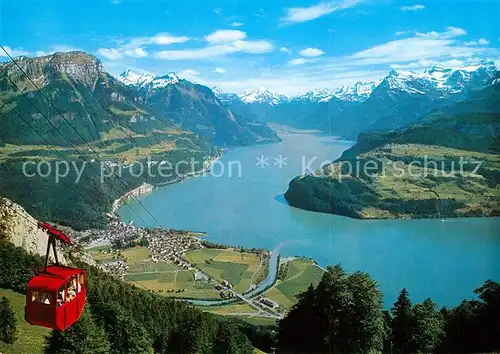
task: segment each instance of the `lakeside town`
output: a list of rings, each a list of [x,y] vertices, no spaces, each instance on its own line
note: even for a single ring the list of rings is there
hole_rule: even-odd
[[[70,235],[80,247],[86,250],[94,248],[103,248],[100,252],[106,255],[105,261],[97,261],[86,252],[85,258],[108,273],[126,281],[130,281],[130,264],[121,251],[134,247],[146,247],[150,254],[148,258],[152,263],[166,262],[173,265],[181,271],[189,271],[193,273],[195,281],[204,283],[209,286],[218,294],[219,299],[207,299],[207,303],[219,304],[218,300],[223,300],[225,304],[242,302],[247,304],[261,316],[276,319],[283,318],[285,312],[276,301],[269,299],[254,291],[258,287],[258,283],[251,283],[246,291],[236,292],[231,282],[225,279],[217,279],[201,270],[200,265],[187,261],[186,252],[203,249],[208,243],[202,240],[207,233],[173,229],[136,227],[131,223],[127,224],[121,221],[116,213],[120,206],[127,202],[131,198],[142,196],[153,191],[153,186],[146,184],[142,185],[124,195],[113,203],[112,212],[107,214],[108,220],[108,228],[104,230],[71,231]],[[248,250],[260,256],[260,266],[269,267],[269,255],[261,250]],[[210,245],[214,247],[228,247],[221,245]],[[178,298],[183,299],[182,294],[179,294]],[[175,291],[182,293],[185,289]],[[270,269],[265,269],[266,274]],[[277,280],[275,276],[273,283]],[[165,290],[158,290],[159,293]]]

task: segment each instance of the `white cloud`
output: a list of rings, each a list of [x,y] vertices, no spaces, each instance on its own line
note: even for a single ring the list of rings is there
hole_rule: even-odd
[[[56,52],[66,52],[79,51],[83,51],[82,49],[75,47],[67,45],[66,45],[55,44],[50,46],[48,50],[38,50],[33,53],[36,56],[45,56],[53,54]]]
[[[226,73],[226,70],[222,68],[218,67],[214,70],[215,73],[222,74]]]
[[[267,16],[267,14],[261,7],[258,11],[253,14],[255,16],[259,18],[263,18]]]
[[[447,60],[439,62],[433,65],[439,65],[446,68],[458,68],[464,66],[465,64],[463,60],[453,59],[449,59],[451,60]]]
[[[208,59],[225,56],[226,55],[239,52],[254,54],[265,53],[273,50],[273,44],[266,40],[250,41],[237,40],[231,43],[227,43],[212,45],[206,47],[194,49],[172,50],[168,50],[156,52],[154,56],[158,59],[167,60],[193,60]]]
[[[100,54],[104,57],[109,60],[117,60],[123,58],[123,57],[122,53],[115,48],[100,48],[101,49],[98,49],[99,54]]]
[[[127,56],[139,58],[147,57],[148,55],[147,51],[146,51],[142,48],[136,48],[134,49],[126,50],[122,53]]]
[[[288,71],[268,74],[255,75],[255,73],[247,78],[230,81],[225,81],[213,82],[212,84],[220,88],[225,92],[241,92],[249,88],[254,88],[265,87],[270,90],[288,95],[293,95],[306,92],[318,87],[331,88],[336,88],[344,85],[353,84],[360,81],[378,81],[387,74],[387,70],[372,71],[364,70],[344,71],[339,73],[326,75],[323,73],[309,74],[305,74],[303,68]]]
[[[235,48],[229,45],[218,45],[216,46],[212,46],[196,49],[170,50],[159,51],[155,53],[155,58],[165,60],[195,60],[215,58],[236,52]]]
[[[193,75],[198,75],[201,73],[197,71],[192,69],[186,69],[181,71],[177,74],[180,76]]]
[[[266,40],[245,41],[239,40],[232,43],[236,49],[237,47],[237,51],[242,51],[242,52],[254,54],[265,53],[272,51],[273,47],[272,43]]]
[[[13,57],[21,56],[31,54],[27,51],[23,50],[20,48],[14,49],[8,46],[3,46],[3,47],[8,54]],[[0,50],[0,57],[7,57],[7,54],[2,50]]]
[[[425,6],[420,4],[415,4],[417,5],[407,6],[401,6],[400,9],[402,11],[417,11],[425,9]]]
[[[281,47],[280,50],[280,52],[285,53],[291,54],[290,53],[292,52],[286,47]]]
[[[487,39],[483,38],[481,38],[478,40],[478,44],[481,45],[488,45],[490,43]]]
[[[192,69],[184,69],[186,70],[182,70],[176,74],[180,77],[180,78],[188,80],[194,83],[196,83],[206,85],[206,81],[199,77],[200,73],[199,71]]]
[[[221,9],[220,8],[216,8],[213,10],[216,15],[220,15],[221,13]]]
[[[132,49],[143,46],[156,44],[157,45],[169,45],[174,44],[188,42],[191,38],[184,36],[178,36],[172,35],[168,33],[159,33],[155,35],[148,37],[138,37],[132,38],[127,41],[120,43],[120,47],[127,49]]]
[[[309,60],[305,58],[297,58],[292,60],[291,61],[290,59],[289,64],[294,65],[301,65],[307,63]]]
[[[415,31],[398,31],[394,34],[397,36],[399,36],[406,35],[411,33],[415,33]]]
[[[459,37],[460,36],[466,35],[467,33],[464,29],[456,27],[450,26],[448,26],[445,32],[440,32],[434,31],[422,33],[423,32],[416,32],[415,35],[419,37],[430,37],[443,39]]]
[[[236,27],[237,28],[243,26],[243,23],[239,22],[232,22],[231,25],[232,27]]]
[[[222,43],[232,42],[238,40],[242,40],[246,38],[246,33],[242,31],[238,30],[218,30],[206,36],[205,38],[208,42],[213,44]]]
[[[469,46],[485,46],[489,44],[490,44],[489,40],[488,40],[484,38],[481,38],[478,40],[464,42],[464,45]]]
[[[317,57],[323,55],[324,53],[323,51],[317,48],[306,48],[299,51],[300,55],[307,57]]]
[[[189,40],[190,40],[190,38],[185,36],[174,36],[170,35],[167,33],[160,33],[150,38],[150,43],[146,43],[144,44],[149,44],[153,43],[159,45],[168,45],[178,43],[183,43]]]
[[[147,57],[149,54],[147,50],[143,48],[143,46],[156,45],[168,45],[187,42],[192,38],[185,36],[177,36],[166,33],[157,33],[156,35],[147,37],[135,37],[130,39],[117,41],[118,46],[115,48],[102,48],[98,49],[98,53],[109,60],[118,60],[125,57],[142,58]]]
[[[416,71],[426,69],[435,66],[440,66],[446,68],[456,68],[464,66],[465,64],[464,60],[453,59],[441,61],[429,60],[424,59],[403,64],[392,64],[389,66],[393,69],[413,70]]]
[[[423,59],[433,59],[449,57],[457,58],[471,56],[481,52],[481,48],[472,48],[465,46],[463,42],[459,41],[456,37],[465,35],[466,31],[460,28],[452,27],[447,27],[446,31],[442,32],[438,32],[434,31],[426,33],[417,33],[410,37],[387,42],[353,54],[350,58],[353,60],[349,65],[360,65],[389,64],[400,63]]]
[[[293,65],[302,65],[307,63],[311,63],[318,62],[319,59],[317,58],[296,58],[289,61],[288,60],[288,64]]]
[[[362,2],[364,0],[340,0],[336,1],[322,2],[312,6],[307,7],[303,7],[291,8],[286,9],[286,16],[281,19],[282,23],[298,23],[313,20],[331,13],[352,7]]]
[[[56,52],[67,52],[78,51],[82,51],[82,49],[75,47],[67,45],[53,44],[50,48],[51,51]]]

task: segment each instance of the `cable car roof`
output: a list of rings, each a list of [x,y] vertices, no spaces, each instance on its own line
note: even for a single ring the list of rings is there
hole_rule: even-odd
[[[54,228],[53,226],[46,222],[39,222],[38,225],[40,228],[44,229],[49,233],[61,241],[68,245],[72,245],[73,244],[70,238],[65,234],[61,231]]]
[[[50,291],[57,291],[61,285],[65,284],[70,277],[79,274],[84,273],[84,271],[80,269],[58,266],[50,266],[47,268],[47,272],[43,272],[31,278],[27,285],[28,289],[42,289]]]

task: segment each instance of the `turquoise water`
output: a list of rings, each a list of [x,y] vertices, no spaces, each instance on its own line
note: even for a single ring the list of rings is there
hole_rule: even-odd
[[[323,161],[336,159],[352,142],[338,141],[333,138],[308,134],[284,134],[282,143],[234,149],[226,153],[218,164],[212,168],[212,173],[221,177],[208,175],[157,189],[151,194],[140,198],[143,205],[166,227],[209,232],[208,240],[218,243],[272,249],[279,247],[281,256],[301,255],[314,258],[323,266],[339,263],[348,271],[365,270],[380,284],[386,306],[392,305],[400,288],[407,287],[413,301],[422,301],[428,296],[440,305],[452,306],[473,295],[472,291],[488,279],[500,280],[500,218],[427,219],[413,220],[356,220],[338,216],[305,211],[288,206],[282,196],[292,178],[301,173],[303,158],[306,163],[317,156],[312,166],[317,168]],[[138,203],[133,200],[128,203],[151,227],[158,226]],[[118,211],[124,221],[133,220],[136,225],[143,225],[128,207],[123,207]],[[256,167],[257,157],[269,157],[270,166]],[[281,167],[273,165],[280,154],[286,159]],[[238,162],[242,168],[238,172]]]

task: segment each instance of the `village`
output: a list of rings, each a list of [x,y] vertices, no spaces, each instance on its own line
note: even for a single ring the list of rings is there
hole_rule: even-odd
[[[109,273],[126,281],[130,281],[130,262],[122,251],[133,248],[148,248],[148,262],[175,265],[179,272],[192,272],[195,283],[203,283],[207,287],[211,287],[215,296],[222,300],[242,301],[261,311],[272,311],[270,315],[281,318],[283,314],[279,309],[279,303],[259,295],[248,298],[242,294],[246,293],[241,289],[235,289],[231,282],[213,273],[208,274],[200,268],[211,262],[205,260],[201,263],[193,261],[186,257],[186,253],[204,249],[204,252],[212,252],[216,250],[203,247],[201,238],[206,235],[202,232],[195,232],[182,230],[157,228],[151,229],[139,227],[124,223],[114,214],[108,214],[109,222],[108,230],[98,230],[72,231],[71,237],[81,246],[85,246],[86,249],[99,249],[99,255],[93,254],[94,264]],[[182,293],[177,296],[183,297],[185,289],[177,289],[174,293]],[[250,283],[247,292],[256,288],[257,284]],[[171,293],[175,290],[158,290],[161,293]],[[260,262],[267,261],[267,256],[263,255]]]
[[[160,260],[172,262],[185,269],[194,269],[194,267],[182,259],[182,255],[188,250],[193,250],[201,247],[199,237],[203,237],[205,233],[190,232],[182,230],[155,228],[153,229],[136,227],[131,224],[125,224],[114,214],[107,214],[109,220],[108,229],[104,230],[87,230],[78,232],[74,231],[71,235],[75,240],[80,241],[84,240],[89,244],[94,246],[113,245],[107,252],[118,255],[122,249],[139,245],[148,247],[152,254],[155,254],[151,258],[154,263]],[[127,272],[127,266],[126,262],[123,258],[115,257],[110,261],[100,264],[105,270],[119,277],[124,278]]]

